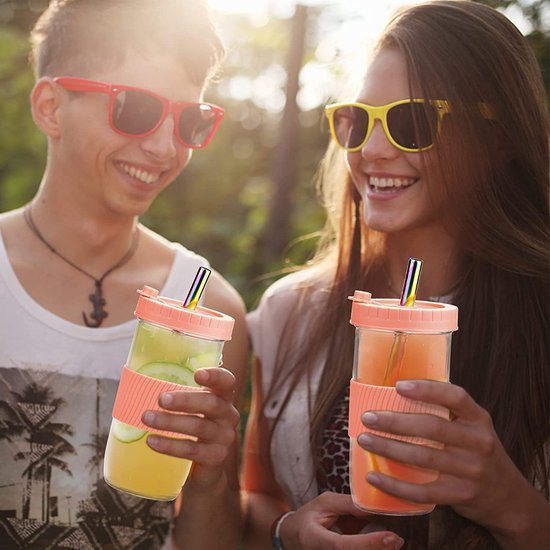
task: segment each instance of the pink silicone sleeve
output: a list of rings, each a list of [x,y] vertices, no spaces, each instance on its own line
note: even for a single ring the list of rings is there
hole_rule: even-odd
[[[364,384],[352,379],[350,385],[349,420],[348,435],[355,440],[360,433],[368,432],[378,435],[382,435],[387,438],[434,447],[440,447],[441,445],[421,437],[402,436],[378,431],[366,427],[360,420],[363,413],[369,411],[388,411],[418,414],[431,414],[449,420],[449,411],[443,407],[406,398],[398,394],[394,387],[379,386]]]
[[[141,420],[142,414],[147,410],[164,410],[158,403],[159,394],[163,392],[176,391],[202,391],[201,387],[192,387],[168,382],[143,375],[124,366],[122,372],[112,412],[112,417],[122,422],[153,433],[181,438],[190,437],[183,434],[169,431],[157,430],[146,425]],[[187,414],[181,412],[169,411],[173,414]]]

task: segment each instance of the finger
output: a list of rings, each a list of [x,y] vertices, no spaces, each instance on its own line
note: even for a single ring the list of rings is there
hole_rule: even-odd
[[[317,504],[316,508],[320,513],[324,513],[328,512],[330,516],[336,519],[337,517],[347,515],[353,515],[357,517],[368,517],[372,514],[356,507],[350,494],[338,494],[330,491],[326,491],[317,497]],[[326,524],[330,526],[332,524]]]
[[[142,417],[142,421],[149,426],[158,430],[174,432],[192,436],[203,442],[212,442],[225,445],[231,445],[236,438],[236,432],[234,426],[228,423],[218,423],[204,417],[193,415],[172,414],[167,412],[159,411],[146,411]]]
[[[147,444],[153,449],[158,452],[179,458],[187,459],[203,466],[214,467],[218,467],[223,464],[229,455],[230,446],[211,443],[205,443],[197,442],[187,439],[177,439],[165,437],[156,434],[152,434],[147,437]]]
[[[195,373],[195,381],[202,386],[209,388],[211,392],[228,401],[232,401],[235,388],[236,379],[232,372],[226,369],[218,367],[198,369]]]
[[[316,549],[321,548],[331,550],[331,549],[362,550],[399,550],[405,542],[395,534],[389,531],[382,531],[359,535],[341,535],[325,529],[321,525],[317,525],[311,529],[309,542],[307,547]]]
[[[470,481],[449,476],[441,476],[438,480],[424,484],[416,484],[390,477],[378,472],[368,472],[367,477],[368,483],[382,491],[393,496],[413,502],[424,504],[442,504],[451,505],[461,503],[470,500],[475,492],[475,487]]]
[[[448,456],[442,451],[429,447],[400,441],[377,436],[369,433],[363,433],[358,438],[358,442],[364,449],[381,456],[414,466],[419,466],[425,469],[440,471],[446,467],[448,460]]]
[[[419,437],[448,445],[454,445],[458,446],[468,439],[470,431],[470,427],[460,422],[455,422],[429,414],[398,413],[385,411],[370,411],[363,414],[361,420],[366,427],[382,432],[411,437]]]
[[[386,493],[413,502],[425,504],[433,503],[437,504],[431,491],[433,482],[421,485],[408,482],[387,476],[378,472],[368,472],[367,477],[368,483]]]
[[[479,479],[483,472],[483,465],[487,462],[479,455],[472,454],[471,450],[454,447],[447,447],[442,450],[427,446],[398,441],[366,433],[359,435],[358,442],[364,449],[377,455],[426,470],[438,472],[441,477],[444,473],[457,479],[474,480]]]
[[[442,406],[448,408],[454,416],[469,420],[474,420],[479,417],[481,409],[465,390],[459,386],[445,382],[429,380],[401,380],[396,383],[396,388],[397,392],[405,397],[425,402]]]
[[[177,412],[182,412],[190,414],[200,414],[212,420],[225,422],[235,426],[240,422],[240,416],[236,408],[228,401],[208,391],[183,391],[165,392],[161,393],[159,397],[159,405],[165,409]]]

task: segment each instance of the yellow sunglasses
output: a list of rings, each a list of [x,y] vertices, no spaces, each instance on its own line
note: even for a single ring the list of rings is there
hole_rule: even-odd
[[[408,152],[417,152],[429,149],[433,146],[440,129],[443,117],[450,112],[450,106],[447,100],[406,99],[379,106],[374,106],[362,103],[338,103],[325,106],[325,115],[327,116],[332,137],[339,146],[349,152],[355,152],[363,148],[371,134],[376,120],[380,120],[385,134],[390,142],[398,149]]]

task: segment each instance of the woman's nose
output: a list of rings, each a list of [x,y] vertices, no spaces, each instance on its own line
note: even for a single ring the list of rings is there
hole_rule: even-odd
[[[380,120],[376,120],[370,135],[360,151],[363,158],[367,160],[372,160],[378,158],[392,158],[398,156],[400,152],[391,142],[386,134],[386,133]]]

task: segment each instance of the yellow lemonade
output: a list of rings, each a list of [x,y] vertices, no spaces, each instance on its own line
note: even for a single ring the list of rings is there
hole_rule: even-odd
[[[187,478],[192,464],[190,460],[173,457],[158,452],[150,448],[146,443],[148,432],[113,418],[106,448],[104,466],[104,480],[113,487],[141,497],[159,500],[172,500],[176,498]],[[194,372],[201,368],[218,366],[221,358],[223,342],[218,340],[208,340],[161,327],[139,320],[128,358],[128,368],[146,376],[186,386],[198,386],[194,380]]]
[[[107,443],[104,476],[108,484],[140,497],[151,498],[157,500],[172,500],[176,498],[187,478],[192,464],[190,460],[173,457],[154,451],[146,444],[146,431],[139,440],[127,443],[121,441],[115,437],[110,437]]]

